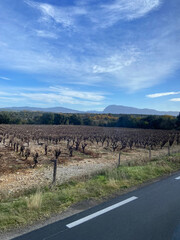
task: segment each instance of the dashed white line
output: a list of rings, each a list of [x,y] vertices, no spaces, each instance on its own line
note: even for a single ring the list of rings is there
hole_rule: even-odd
[[[174,179],[179,180],[180,180],[180,176]]]
[[[125,200],[113,205],[99,211],[85,217],[71,223],[66,225],[68,228],[72,228],[83,223],[88,221],[96,217],[108,212],[112,210],[128,203],[137,199],[138,198],[134,196],[132,197],[131,197]]]

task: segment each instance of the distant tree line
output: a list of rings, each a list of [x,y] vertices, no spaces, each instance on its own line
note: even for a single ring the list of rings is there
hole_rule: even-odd
[[[162,116],[148,115],[141,115],[109,114],[71,114],[53,113],[33,112],[27,111],[13,112],[7,111],[5,112],[0,112],[0,124],[38,124],[61,125],[85,125],[92,126],[115,127],[137,128],[152,129],[168,129],[166,130],[176,129],[180,130],[180,114],[176,117],[171,116],[167,115]]]

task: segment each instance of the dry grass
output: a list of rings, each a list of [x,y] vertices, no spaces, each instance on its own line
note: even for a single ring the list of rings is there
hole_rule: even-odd
[[[8,196],[8,191],[4,189],[0,189],[0,200],[3,199],[7,199],[9,195]]]
[[[107,186],[113,189],[116,189],[118,186],[118,181],[113,178],[110,178],[107,183]]]
[[[27,207],[29,209],[35,209],[33,210],[37,209],[40,209],[42,204],[42,192],[41,192],[38,190],[35,194],[26,199]]]
[[[168,156],[151,161],[146,163],[138,162],[137,165],[121,166],[119,168],[109,169],[99,174],[88,179],[82,179],[64,184],[55,186],[54,188],[45,187],[40,190],[37,190],[30,193],[22,194],[20,197],[7,199],[0,201],[0,231],[15,227],[20,227],[41,219],[44,219],[52,214],[62,212],[68,207],[79,202],[90,199],[99,200],[128,188],[134,186],[138,185],[161,176],[169,174],[180,169],[180,153],[169,157]]]

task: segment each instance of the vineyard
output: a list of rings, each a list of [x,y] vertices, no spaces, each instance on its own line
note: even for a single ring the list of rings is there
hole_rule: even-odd
[[[70,126],[62,125],[58,126],[46,125],[0,125],[0,195],[7,194],[40,185],[46,184],[52,182],[53,165],[52,160],[57,159],[57,180],[61,183],[72,178],[91,174],[105,168],[108,168],[118,164],[130,164],[131,160],[140,161],[149,161],[155,157],[161,155],[169,154],[173,151],[179,151],[180,135],[180,131],[153,130],[114,128],[109,128],[85,126]]]

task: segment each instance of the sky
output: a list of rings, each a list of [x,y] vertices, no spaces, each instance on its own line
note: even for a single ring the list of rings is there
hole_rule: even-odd
[[[24,106],[39,107],[63,107],[80,110],[103,110],[106,106],[115,104],[140,108],[148,108],[166,111],[180,111],[180,5],[179,0],[72,0],[0,0],[0,107]]]

